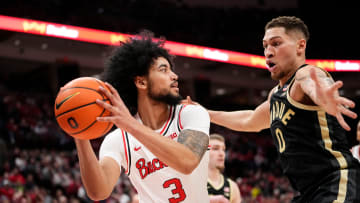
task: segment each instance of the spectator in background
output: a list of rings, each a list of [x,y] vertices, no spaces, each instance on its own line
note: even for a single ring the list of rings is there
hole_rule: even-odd
[[[1,138],[0,139],[0,173],[2,172],[3,166],[6,160],[7,153],[7,149],[5,141]]]
[[[209,143],[210,147],[210,156],[208,170],[208,181],[207,185],[208,191],[210,198],[210,203],[241,203],[241,197],[239,189],[237,184],[229,178],[222,174],[224,170],[225,164],[224,166],[225,160],[225,141],[224,137],[219,134],[211,134]]]

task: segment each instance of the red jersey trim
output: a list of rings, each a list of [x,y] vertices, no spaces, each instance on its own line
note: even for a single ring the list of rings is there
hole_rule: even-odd
[[[179,119],[178,117],[179,122],[179,126],[182,131],[183,127],[181,123],[181,114],[182,110],[188,105],[182,105],[184,106],[180,109],[179,114]]]
[[[121,130],[122,134],[123,141],[125,154],[126,158],[127,165],[127,169],[126,169],[125,173],[128,173],[130,165],[129,167],[128,151],[128,148],[127,143],[125,139],[125,135],[123,130]]]
[[[162,134],[165,130],[166,128],[167,130],[167,127],[169,123],[169,122],[171,119],[173,112],[172,110],[173,106],[171,106],[170,109],[170,113],[167,121],[165,125],[161,131],[160,134]]]

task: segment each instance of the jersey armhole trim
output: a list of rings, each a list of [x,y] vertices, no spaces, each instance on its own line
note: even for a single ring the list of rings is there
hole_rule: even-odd
[[[233,186],[231,181],[228,177],[227,180],[229,184],[230,192],[229,202],[230,201],[231,203],[233,199],[233,194],[234,196],[233,191]]]
[[[179,111],[178,122],[178,127],[179,131],[183,130],[183,127],[181,123],[181,114],[182,110],[188,105],[182,105]]]
[[[128,136],[127,132],[125,132],[122,130],[121,129],[123,141],[125,154],[126,159],[127,167],[125,170],[125,172],[129,177],[130,173],[131,160],[130,147],[128,137]]]
[[[319,106],[315,105],[309,105],[303,104],[294,100],[290,95],[290,91],[295,80],[295,75],[294,77],[290,82],[286,91],[286,96],[289,103],[298,108],[303,110],[314,111],[320,111],[324,110]],[[326,77],[332,78],[330,74],[325,70],[321,68],[317,67],[315,67],[323,71],[328,76]]]
[[[173,112],[172,108],[173,110],[173,106],[171,106],[170,109],[170,113],[166,123],[162,130],[160,132],[161,135],[163,135],[163,133],[165,130],[166,129],[167,129],[171,122],[170,123],[172,116]]]
[[[223,187],[225,183],[225,179],[223,175],[221,175],[220,178],[220,183],[221,184],[217,185],[208,178],[208,182],[215,190],[219,190]]]
[[[291,87],[289,87],[286,92],[286,96],[288,101],[289,101],[289,103],[297,108],[310,111],[322,111],[323,109],[319,106],[310,105],[306,105],[296,101],[293,99],[291,97],[289,92]]]
[[[162,135],[166,135],[166,134],[172,123],[175,117],[176,107],[171,107],[170,111],[171,111],[169,119],[165,127],[166,127],[166,130],[159,133]]]

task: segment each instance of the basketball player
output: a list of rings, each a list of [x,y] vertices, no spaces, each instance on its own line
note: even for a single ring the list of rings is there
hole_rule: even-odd
[[[360,161],[360,144],[355,146],[354,146],[351,151],[352,151],[353,156],[358,160]],[[357,125],[357,139],[360,143],[360,120]]]
[[[211,134],[209,143],[210,145],[210,157],[208,171],[208,181],[207,185],[208,191],[210,198],[210,203],[241,203],[241,198],[240,191],[236,183],[222,174],[224,170],[225,154],[225,141],[224,137],[219,134]]]
[[[102,87],[102,91],[111,101],[111,105],[99,100],[98,104],[111,112],[111,116],[98,118],[99,122],[113,122],[118,128],[107,135],[101,145],[98,160],[88,140],[75,140],[79,158],[82,181],[90,198],[94,200],[106,199],[111,193],[119,177],[122,167],[136,189],[140,203],[184,203],[209,202],[206,186],[207,182],[207,170],[209,158],[208,148],[210,119],[205,109],[200,106],[190,105],[178,105],[181,98],[179,94],[178,77],[173,71],[172,57],[163,46],[164,41],[152,41],[152,33],[144,32],[139,35],[129,39],[118,47],[110,58],[106,66],[103,80],[108,81],[107,85],[111,91],[107,91]]]
[[[343,114],[354,119],[358,116],[347,107],[354,107],[356,103],[339,95],[338,90],[344,84],[340,81],[334,82],[329,73],[312,65],[305,64],[305,51],[309,37],[308,28],[301,19],[291,16],[282,16],[272,19],[265,27],[265,34],[263,40],[264,52],[267,66],[272,78],[280,82],[270,92],[267,100],[260,105],[254,110],[246,110],[229,112],[208,110],[212,122],[237,131],[258,131],[269,128],[278,151],[280,160],[284,174],[288,177],[294,189],[299,191],[300,195],[294,198],[293,202],[327,203],[332,202],[360,202],[360,163],[352,156],[346,137],[345,130],[350,130],[349,125],[344,121]],[[188,102],[192,103],[189,97]]]

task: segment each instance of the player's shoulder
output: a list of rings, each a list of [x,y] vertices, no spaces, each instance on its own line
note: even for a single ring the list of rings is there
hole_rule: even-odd
[[[122,151],[127,150],[127,145],[128,147],[129,143],[133,143],[133,138],[131,135],[124,131],[119,128],[116,128],[116,129],[107,134],[104,138],[101,144],[101,150],[105,151],[109,150],[116,151]]]
[[[208,114],[206,109],[202,106],[201,105],[187,104],[182,104],[180,105],[179,106],[179,113],[184,114]]]
[[[325,70],[319,67],[312,65],[308,64],[308,65],[301,67],[303,68],[298,69],[295,75],[296,78],[310,77],[310,72],[311,70],[315,70],[316,73],[320,75],[328,75],[328,72]]]
[[[179,130],[187,129],[199,131],[203,132],[207,135],[209,135],[210,120],[210,116],[205,108],[199,105],[189,105],[182,105],[182,107],[179,112],[178,117]]]
[[[111,131],[105,136],[104,140],[116,140],[124,134],[125,132],[120,129],[121,128],[117,128]]]
[[[107,136],[114,136],[121,135],[123,133],[121,129],[119,128],[117,128],[113,130],[108,133]]]
[[[182,104],[177,106],[184,111],[184,110],[191,111],[206,111],[206,110],[203,106],[196,104]]]
[[[267,99],[267,101],[270,101],[270,99],[273,93],[279,89],[279,85],[276,85],[276,86],[272,88],[269,92]]]
[[[237,185],[236,182],[228,177],[227,178],[228,182],[232,185]]]

